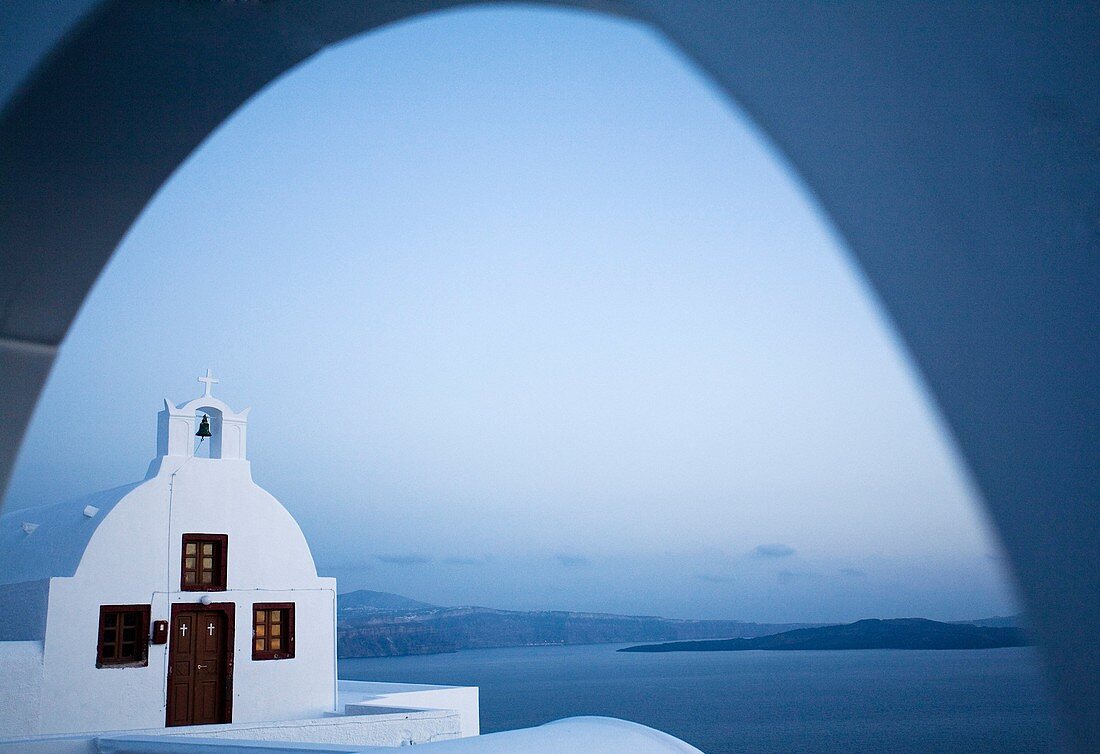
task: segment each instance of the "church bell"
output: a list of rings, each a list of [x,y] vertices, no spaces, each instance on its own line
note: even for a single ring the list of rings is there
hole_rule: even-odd
[[[204,414],[201,420],[197,431],[195,434],[196,437],[207,438],[211,437],[210,424],[207,415]]]

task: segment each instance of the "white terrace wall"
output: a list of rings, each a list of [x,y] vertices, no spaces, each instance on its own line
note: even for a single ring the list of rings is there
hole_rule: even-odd
[[[455,686],[339,680],[339,702],[342,710],[350,714],[361,714],[374,708],[393,707],[438,710],[452,710],[459,715],[460,723],[460,737],[478,736],[480,732],[479,705],[479,688],[472,686]]]

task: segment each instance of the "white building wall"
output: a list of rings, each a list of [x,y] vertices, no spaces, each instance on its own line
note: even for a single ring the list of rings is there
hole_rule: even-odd
[[[42,643],[38,641],[0,641],[0,731],[18,731],[37,730],[40,724],[42,693]]]
[[[216,603],[235,603],[233,722],[316,717],[335,710],[335,579],[318,578],[309,548],[296,522],[272,496],[252,482],[248,461],[163,456],[158,474],[125,496],[96,529],[74,576],[51,580],[45,643],[42,713],[36,733],[146,728],[165,725],[167,645],[150,645],[147,668],[95,668],[100,605],[111,604],[151,604],[150,620],[170,620],[170,604],[198,602],[205,593]],[[227,592],[179,592],[182,534],[187,533],[227,533]],[[252,604],[258,602],[295,602],[295,658],[258,661],[251,660]]]

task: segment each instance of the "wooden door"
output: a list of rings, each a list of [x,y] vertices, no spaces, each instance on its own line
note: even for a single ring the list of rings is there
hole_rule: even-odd
[[[231,690],[232,612],[222,605],[174,605],[173,609],[170,636],[166,725],[171,726],[224,723],[231,721],[230,706]]]

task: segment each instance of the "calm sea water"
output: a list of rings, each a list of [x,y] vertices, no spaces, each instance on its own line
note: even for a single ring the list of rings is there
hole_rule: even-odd
[[[605,715],[636,721],[671,733],[710,754],[741,752],[1044,752],[1059,750],[1034,650],[1027,648],[944,651],[731,652],[647,654],[614,652],[623,645],[559,646],[462,651],[456,654],[340,661],[340,677],[350,679],[480,686],[482,732],[532,726],[574,715]]]

